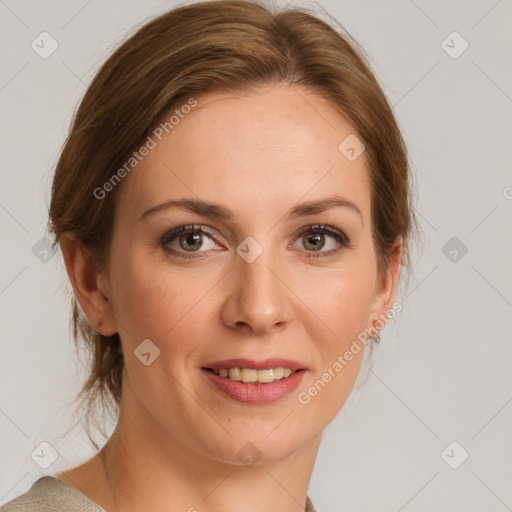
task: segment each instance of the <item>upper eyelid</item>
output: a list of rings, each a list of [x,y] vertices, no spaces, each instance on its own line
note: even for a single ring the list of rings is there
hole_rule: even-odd
[[[218,237],[213,233],[214,229],[208,226],[199,224],[188,224],[190,225],[185,225],[174,228],[167,232],[161,237],[161,241],[167,243],[180,234],[190,231],[198,231],[209,236],[211,238],[217,243],[219,243]],[[339,236],[345,241],[347,245],[351,245],[351,241],[344,231],[333,226],[324,223],[308,224],[295,231],[293,235],[296,238],[309,231],[322,230],[328,235],[330,234],[332,237]]]

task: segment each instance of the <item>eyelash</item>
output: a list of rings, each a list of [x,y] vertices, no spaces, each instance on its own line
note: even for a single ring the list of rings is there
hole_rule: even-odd
[[[185,225],[172,230],[161,237],[160,242],[166,252],[177,255],[182,258],[189,259],[198,259],[204,257],[191,254],[184,251],[179,251],[168,247],[169,242],[181,234],[189,232],[199,232],[207,235],[211,238],[216,241],[216,237],[213,232],[207,229],[203,226],[193,225]],[[342,232],[323,224],[318,224],[305,227],[295,238],[298,239],[310,232],[327,234],[335,238],[342,248],[348,248],[352,247],[350,239]],[[328,252],[320,252],[316,255],[314,251],[307,251],[306,259],[316,259],[330,256],[342,249],[336,249]]]

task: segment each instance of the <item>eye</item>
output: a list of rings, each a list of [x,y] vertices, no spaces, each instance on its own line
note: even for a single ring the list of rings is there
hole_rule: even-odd
[[[181,226],[168,232],[161,238],[160,242],[165,251],[183,258],[196,259],[202,257],[200,254],[215,248],[216,244],[215,239],[215,235],[203,226],[191,225]],[[326,225],[313,225],[305,227],[299,234],[296,240],[301,242],[306,252],[305,258],[309,259],[333,256],[337,254],[341,249],[351,247],[352,245],[348,237],[342,232],[336,229]]]
[[[164,235],[161,239],[161,243],[165,251],[175,254],[185,258],[195,258],[199,257],[188,253],[198,253],[207,251],[213,249],[216,245],[213,238],[213,234],[204,228],[194,225],[182,226],[172,230]]]
[[[336,254],[343,248],[348,248],[352,246],[348,237],[342,232],[336,229],[326,225],[312,225],[302,230],[298,236],[298,241],[300,241],[308,253],[305,257],[309,259],[314,258],[318,258],[332,256]],[[326,248],[328,250],[322,250]]]

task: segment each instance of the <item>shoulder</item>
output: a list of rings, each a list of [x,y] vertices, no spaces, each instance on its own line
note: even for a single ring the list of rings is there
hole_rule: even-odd
[[[38,479],[27,492],[12,500],[0,507],[0,512],[107,512],[84,494],[66,484],[57,478],[50,476],[45,476]]]

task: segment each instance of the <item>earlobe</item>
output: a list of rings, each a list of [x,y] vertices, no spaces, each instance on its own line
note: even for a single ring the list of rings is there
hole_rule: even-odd
[[[370,315],[369,324],[374,330],[379,331],[383,328],[387,321],[388,313],[392,307],[395,299],[400,272],[402,253],[402,237],[398,235],[390,250],[386,271],[384,276],[377,280],[373,303]]]
[[[78,241],[73,233],[67,232],[61,234],[59,241],[68,276],[74,291],[76,298],[93,329],[106,336],[111,336],[117,332],[113,309],[107,295],[102,276],[95,268],[86,251]]]

